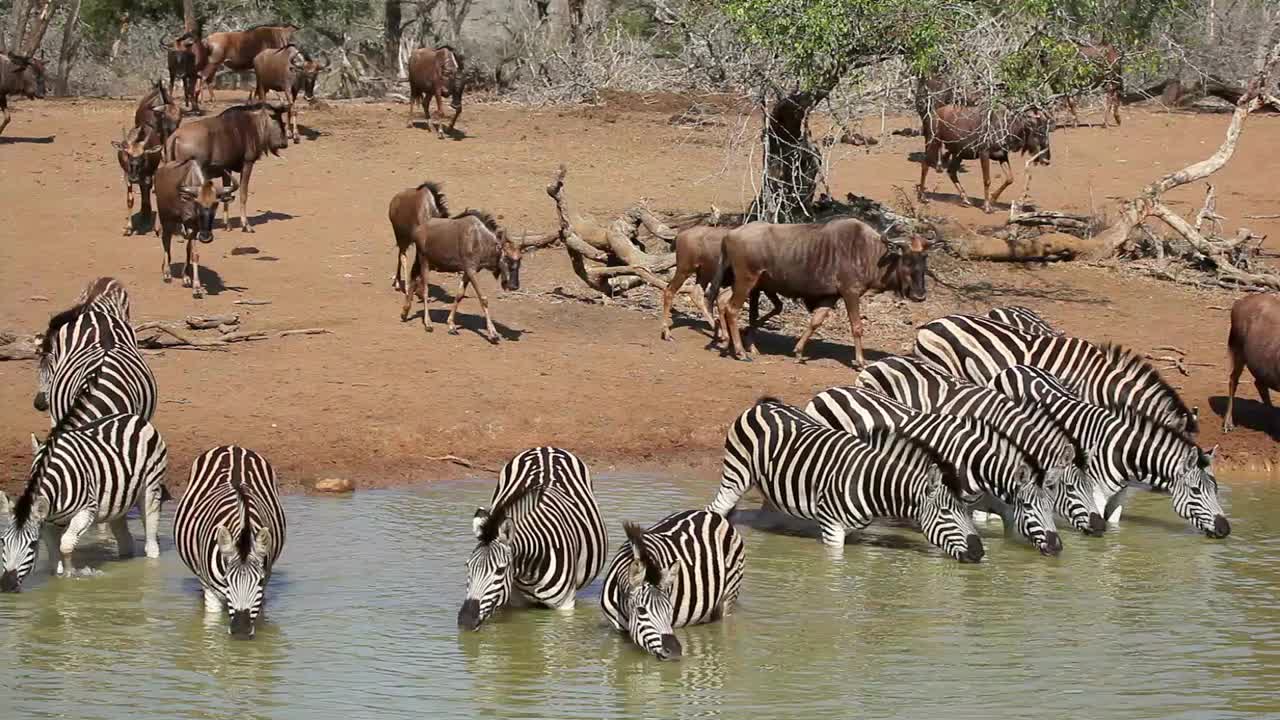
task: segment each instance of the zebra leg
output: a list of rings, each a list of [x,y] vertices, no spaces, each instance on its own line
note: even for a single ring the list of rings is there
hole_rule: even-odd
[[[207,586],[203,586],[204,604],[206,613],[221,613],[223,609],[223,604],[219,595]]]
[[[846,539],[847,531],[843,523],[836,520],[828,519],[820,519],[819,523],[821,534],[821,542],[829,548],[842,550]]]
[[[93,525],[96,518],[96,512],[91,508],[87,508],[74,515],[68,525],[59,542],[59,549],[61,557],[61,574],[69,576],[76,572],[72,561],[72,555],[82,535]]]
[[[121,558],[130,558],[134,556],[134,539],[129,529],[126,517],[122,516],[114,520],[109,521],[108,525],[116,541],[118,549],[118,556]]]
[[[140,512],[144,526],[145,542],[145,553],[148,558],[158,558],[160,554],[158,539],[158,533],[160,521],[162,489],[160,483],[157,481],[144,490]]]
[[[52,523],[45,522],[41,529],[41,535],[43,539],[43,543],[48,557],[48,568],[51,575],[58,575],[62,574],[62,564],[58,550],[59,538],[58,527]]]

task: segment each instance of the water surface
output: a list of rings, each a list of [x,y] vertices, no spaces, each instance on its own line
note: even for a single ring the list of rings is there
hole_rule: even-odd
[[[988,559],[974,567],[951,562],[906,528],[874,528],[834,559],[813,539],[763,532],[758,521],[742,528],[747,546],[746,572],[738,612],[722,623],[679,630],[686,656],[679,662],[659,664],[608,628],[599,609],[600,580],[583,591],[573,612],[508,610],[477,633],[459,633],[454,622],[462,597],[472,513],[492,492],[487,482],[459,480],[414,490],[360,492],[349,498],[286,497],[289,539],[270,586],[267,621],[252,642],[231,641],[221,617],[206,621],[197,584],[178,559],[168,535],[172,506],[166,506],[161,559],[116,561],[111,539],[88,532],[83,554],[103,575],[79,579],[31,578],[23,594],[0,596],[0,712],[3,718],[686,718],[1280,718],[1279,494],[1257,482],[1222,489],[1234,533],[1225,542],[1205,539],[1172,514],[1168,497],[1139,492],[1129,501],[1121,527],[1102,539],[1068,535],[1062,556],[1052,560],[1000,535],[999,522],[982,526]],[[671,510],[703,506],[714,488],[661,478],[616,476],[596,480],[614,551],[624,518],[650,523]]]

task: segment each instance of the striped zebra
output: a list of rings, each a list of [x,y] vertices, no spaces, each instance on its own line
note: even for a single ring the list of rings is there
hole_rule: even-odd
[[[974,417],[988,422],[1034,457],[1045,470],[1045,485],[1051,489],[1054,509],[1075,528],[1085,534],[1098,535],[1105,533],[1106,525],[1095,497],[1095,480],[1088,476],[1088,455],[1071,434],[1049,415],[1033,403],[1015,400],[995,390],[960,380],[917,358],[894,356],[871,363],[857,378],[857,386],[877,391],[922,412]]]
[[[76,572],[71,558],[78,542],[91,525],[107,524],[115,537],[121,558],[134,555],[134,542],[125,517],[131,507],[138,506],[144,526],[146,556],[159,557],[158,532],[163,478],[167,468],[167,448],[159,433],[147,420],[132,414],[110,415],[74,428],[67,423],[56,425],[42,444],[32,434],[33,460],[25,489],[15,502],[0,492],[0,516],[8,517],[9,525],[0,535],[0,553],[3,563],[0,591],[16,592],[37,561],[39,541],[43,535],[53,573],[70,576]],[[66,527],[59,538],[58,528]]]
[[[1025,398],[1036,402],[1068,429],[1089,452],[1091,475],[1099,479],[1100,505],[1105,499],[1105,515],[1109,521],[1118,521],[1121,513],[1125,487],[1130,480],[1148,481],[1156,490],[1170,491],[1175,512],[1210,537],[1223,538],[1230,534],[1230,526],[1217,497],[1217,485],[1212,466],[1215,450],[1205,453],[1184,435],[1126,408],[1103,408],[1078,399],[1051,374],[1035,367],[1015,366],[1000,373],[992,380],[992,387],[1012,397]]]
[[[767,502],[783,513],[819,522],[823,544],[842,551],[847,531],[867,527],[875,518],[892,517],[915,520],[929,541],[962,562],[979,562],[985,553],[969,512],[956,494],[955,470],[921,444],[897,433],[878,431],[863,439],[828,427],[795,408],[767,396],[740,415],[727,431],[720,489],[706,510],[727,516],[751,486],[758,485]]]
[[[881,393],[864,388],[837,387],[818,393],[805,408],[805,413],[829,427],[863,438],[879,428],[896,432],[923,444],[956,468],[961,500],[998,513],[1006,526],[1028,540],[1044,555],[1056,555],[1061,552],[1062,544],[1055,525],[1049,491],[1054,488],[1045,488],[1045,471],[1034,458],[990,424],[976,418],[919,412]]]
[[[987,317],[1015,328],[1027,334],[1060,337],[1066,333],[1055,328],[1036,312],[1023,306],[1004,306],[991,309],[988,313]]]
[[[179,502],[174,518],[174,541],[179,556],[201,583],[207,613],[227,612],[229,616],[229,634],[250,638],[255,635],[257,619],[261,613],[266,585],[284,546],[286,535],[286,518],[278,496],[276,476],[272,466],[259,453],[237,446],[221,446],[206,451],[192,462],[188,488]]]
[[[109,415],[124,413],[136,414],[149,421],[155,413],[158,393],[155,377],[137,348],[135,334],[129,322],[129,302],[127,293],[119,283],[107,277],[90,284],[75,306],[52,317],[42,340],[37,390],[33,403],[36,410],[49,412],[54,426],[70,413],[72,427]],[[97,378],[92,390],[86,390],[86,377],[95,372]],[[89,394],[85,402],[76,402],[81,393]]]
[[[632,523],[624,524],[628,540],[614,557],[605,578],[601,599],[604,614],[616,630],[627,633],[634,643],[661,660],[676,659],[682,656],[682,646],[673,632],[674,628],[717,621],[731,612],[739,592],[743,574],[745,551],[743,540],[730,521],[720,515],[703,510],[675,512],[646,530]]]
[[[478,543],[467,562],[467,591],[457,619],[460,626],[474,631],[500,608],[511,602],[514,590],[516,599],[563,610],[573,609],[577,592],[601,573],[607,548],[607,535],[594,494],[590,472],[584,463],[570,452],[559,448],[543,447],[523,451],[504,466],[489,509],[478,509],[472,523]]]
[[[1106,407],[1128,407],[1179,432],[1196,433],[1198,411],[1187,408],[1177,393],[1144,358],[1120,346],[1112,344],[1097,346],[1081,339],[1030,334],[986,317],[951,315],[930,322],[918,329],[914,350],[915,355],[961,378],[986,386],[998,372],[1015,365],[1027,365],[1043,369],[1068,384],[1079,389],[1083,400]]]

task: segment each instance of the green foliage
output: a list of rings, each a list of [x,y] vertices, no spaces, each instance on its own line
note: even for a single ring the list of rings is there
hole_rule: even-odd
[[[332,38],[344,35],[355,21],[367,18],[372,13],[371,0],[277,0],[271,4],[278,15],[278,20],[291,22],[305,29],[310,29]]]
[[[117,36],[126,13],[132,23],[142,20],[170,20],[177,19],[180,33],[181,16],[181,4],[170,0],[83,0],[80,17],[84,27],[86,39],[92,43],[103,45],[112,42]]]

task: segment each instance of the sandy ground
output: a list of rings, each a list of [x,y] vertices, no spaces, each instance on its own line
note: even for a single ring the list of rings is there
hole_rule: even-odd
[[[132,114],[131,102],[95,101],[20,102],[0,149],[5,185],[0,212],[0,329],[38,330],[94,276],[113,275],[124,281],[132,294],[136,322],[238,312],[247,330],[329,327],[331,335],[276,338],[219,352],[171,350],[150,359],[163,395],[155,420],[171,448],[170,485],[183,486],[190,459],[213,444],[240,443],[266,453],[291,487],[329,476],[350,477],[363,486],[407,483],[469,471],[428,457],[451,454],[493,467],[524,447],[551,442],[575,450],[599,468],[654,466],[713,476],[726,425],[755,397],[768,392],[802,405],[816,391],[853,380],[846,327],[839,314],[824,329],[813,361],[799,365],[787,356],[795,334],[781,325],[762,337],[763,356],[752,364],[737,363],[707,349],[703,325],[678,317],[674,343],[663,343],[654,308],[584,303],[558,297],[555,287],[577,287],[563,250],[551,248],[525,257],[520,292],[503,294],[485,278],[503,343],[495,348],[482,338],[478,302],[465,301],[461,335],[443,333],[444,302],[430,309],[438,330],[426,335],[419,320],[399,321],[400,296],[388,287],[394,258],[385,209],[392,193],[427,179],[442,181],[453,208],[487,208],[514,232],[551,230],[554,209],[542,189],[560,162],[569,166],[568,190],[575,209],[608,218],[642,198],[661,211],[744,207],[746,158],[725,153],[725,126],[691,130],[668,124],[674,103],[616,102],[602,107],[534,110],[503,106],[468,107],[460,122],[465,139],[440,141],[422,128],[406,130],[404,105],[338,104],[303,110],[302,124],[316,131],[278,159],[265,159],[254,173],[250,215],[257,234],[225,231],[201,251],[207,297],[199,301],[177,283],[161,283],[159,241],[151,234],[123,237],[124,185],[110,145]],[[1238,402],[1241,429],[1222,439],[1218,430],[1225,403],[1225,343],[1232,293],[1189,289],[1081,264],[1032,267],[939,260],[934,265],[953,288],[931,285],[928,302],[908,305],[884,296],[864,304],[871,355],[907,349],[914,325],[945,313],[1013,302],[1031,306],[1074,335],[1122,342],[1143,351],[1171,344],[1188,350],[1190,376],[1171,378],[1202,412],[1204,445],[1219,443],[1233,468],[1267,468],[1280,457],[1248,379]],[[1213,152],[1225,126],[1225,117],[1154,114],[1130,110],[1123,129],[1071,128],[1054,134],[1053,166],[1036,173],[1035,198],[1043,207],[1096,210],[1167,171]],[[1243,217],[1280,212],[1272,183],[1280,180],[1271,150],[1280,139],[1280,118],[1260,116],[1250,122],[1234,162],[1214,179],[1229,228],[1243,223],[1280,240],[1280,223]],[[0,462],[4,487],[16,486],[30,462],[28,433],[48,429],[47,418],[33,409],[34,362],[0,363]],[[893,137],[869,151],[841,146],[830,188],[890,200],[917,180],[919,166],[906,160],[922,141]],[[975,226],[999,222],[940,194],[930,208]],[[1173,193],[1174,208],[1198,208],[1203,186]],[[972,193],[981,189],[976,165],[962,177]],[[245,297],[272,301],[256,308],[232,305]],[[458,287],[449,277],[442,298]],[[863,129],[879,132],[879,117]]]

